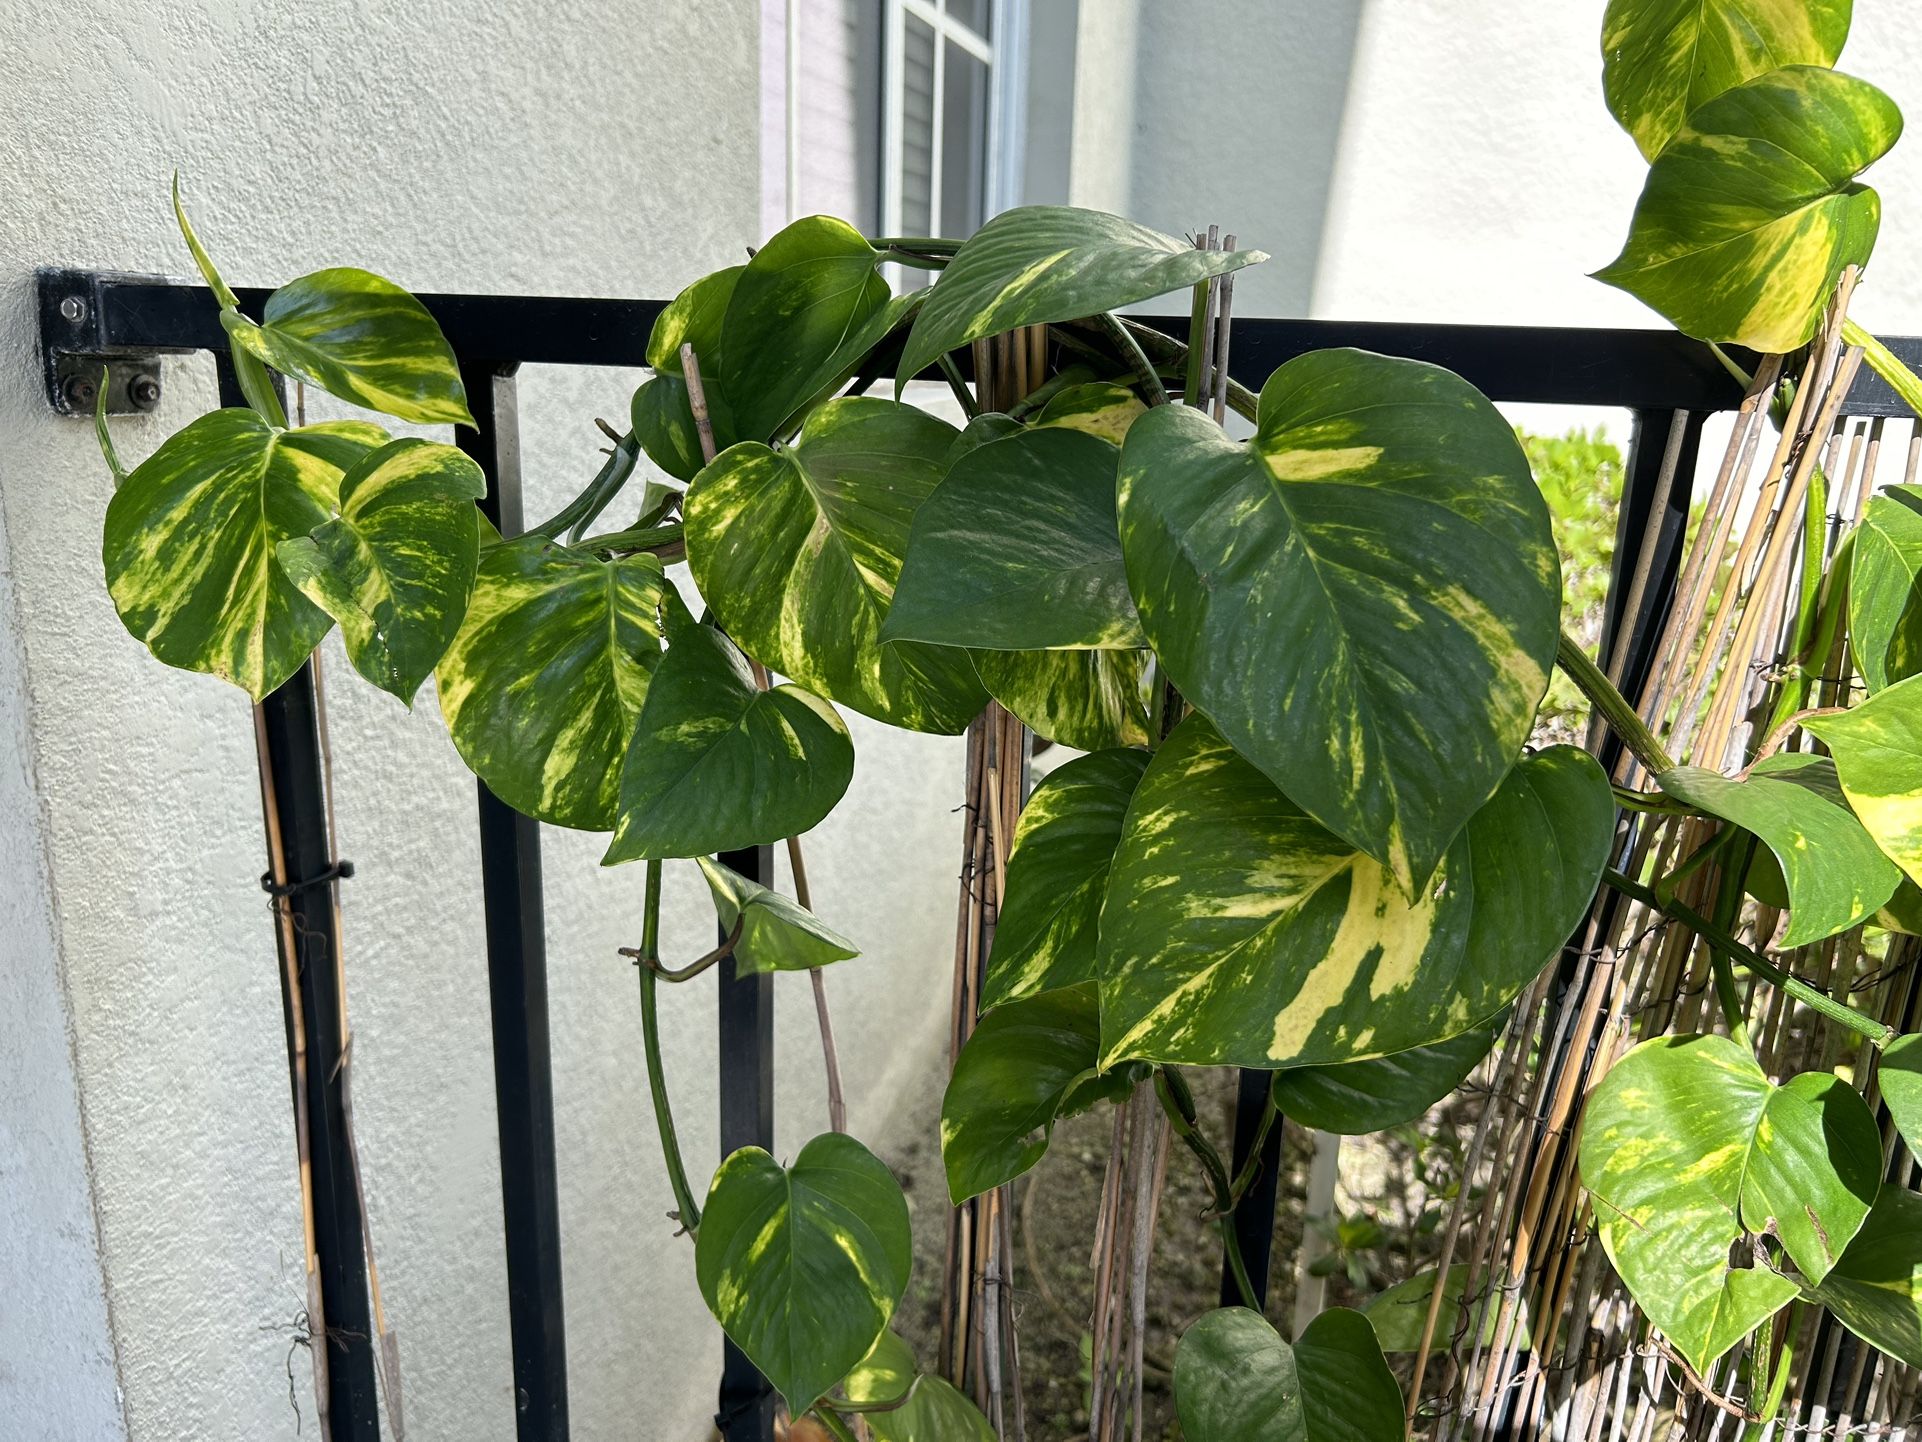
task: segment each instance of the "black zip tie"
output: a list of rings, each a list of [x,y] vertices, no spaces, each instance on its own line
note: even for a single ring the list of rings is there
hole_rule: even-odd
[[[273,882],[271,872],[263,872],[259,880],[262,891],[275,898],[284,898],[340,880],[351,879],[355,873],[354,865],[350,860],[340,859],[313,877],[306,880],[283,885]]]

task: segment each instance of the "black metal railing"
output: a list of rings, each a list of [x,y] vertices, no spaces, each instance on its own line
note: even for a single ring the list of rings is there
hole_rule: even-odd
[[[1668,331],[1236,319],[1231,355],[1235,378],[1256,387],[1279,363],[1310,350],[1347,345],[1431,361],[1460,373],[1495,400],[1626,408],[1636,415],[1602,647],[1606,657],[1627,628],[1625,688],[1634,695],[1675,587],[1698,445],[1705,417],[1737,406],[1742,390],[1706,347]],[[297,978],[301,1007],[285,997],[291,1062],[301,1021],[322,1301],[328,1326],[328,1405],[335,1442],[361,1442],[381,1435],[358,1201],[342,1110],[333,841],[329,831],[311,664],[259,706],[262,793],[286,923],[280,927],[284,978]],[[480,787],[478,808],[517,1433],[522,1442],[556,1442],[569,1432],[539,827]],[[458,358],[477,427],[456,429],[456,442],[481,465],[489,486],[483,509],[506,536],[523,528],[515,373],[522,364],[639,367],[661,301],[423,294]],[[109,409],[148,410],[159,400],[159,355],[205,351],[216,355],[223,404],[241,404],[215,302],[205,287],[101,272],[45,269],[39,277],[44,376],[50,405],[70,415],[90,411],[101,363],[110,367]],[[721,1151],[773,1142],[772,995],[769,976],[738,977],[729,962],[720,972],[718,1083]],[[729,1345],[720,1384],[717,1421],[729,1442],[771,1439],[775,1398],[750,1363]],[[1265,1292],[1279,1168],[1280,1127],[1273,1129],[1259,1183],[1243,1200],[1234,1222],[1258,1286]],[[1234,1170],[1244,1167],[1266,1091],[1266,1073],[1244,1073],[1238,1099]],[[1846,408],[1851,415],[1909,415],[1893,394],[1865,370]],[[771,849],[762,846],[721,858],[737,871],[771,885]],[[1186,335],[1187,316],[1145,318],[1178,339]],[[1922,340],[1890,343],[1911,365],[1922,361]],[[257,313],[268,292],[241,290],[242,306]]]

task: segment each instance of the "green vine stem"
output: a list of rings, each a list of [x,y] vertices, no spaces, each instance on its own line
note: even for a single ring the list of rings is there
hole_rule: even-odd
[[[1652,772],[1658,773],[1672,769],[1675,764],[1638,713],[1576,641],[1563,631],[1558,640],[1556,662],[1603,717],[1634,756]]]
[[[1234,1228],[1235,1185],[1219,1152],[1199,1130],[1193,1096],[1185,1080],[1174,1067],[1165,1065],[1155,1068],[1155,1092],[1174,1132],[1199,1160],[1215,1195],[1215,1218],[1222,1238],[1223,1250],[1245,1305],[1256,1311],[1262,1310]]]
[[[1886,382],[1912,411],[1922,416],[1922,380],[1876,337],[1853,320],[1844,318],[1841,337],[1846,345],[1862,347],[1864,360],[1874,372]]]
[[[1749,948],[1681,902],[1670,899],[1665,901],[1652,889],[1611,868],[1603,872],[1603,881],[1612,888],[1694,931],[1713,949],[1725,953],[1728,959],[1770,982],[1814,1011],[1861,1036],[1880,1049],[1899,1034],[1894,1029],[1838,1001]]]
[[[1144,391],[1144,398],[1150,407],[1168,404],[1168,396],[1159,373],[1144,351],[1135,333],[1118,317],[1108,312],[1102,312],[1095,318],[1102,328],[1116,345],[1123,359],[1131,366]]]
[[[857,1442],[856,1435],[839,1414],[835,1407],[823,1401],[816,1403],[811,1412],[829,1433],[840,1442]]]
[[[698,1232],[701,1213],[688,1181],[671,1112],[660,1045],[657,1005],[658,972],[649,962],[658,963],[662,865],[658,860],[647,861],[641,956],[638,964],[644,1053],[650,1091],[666,1167],[683,1229],[691,1236]]]

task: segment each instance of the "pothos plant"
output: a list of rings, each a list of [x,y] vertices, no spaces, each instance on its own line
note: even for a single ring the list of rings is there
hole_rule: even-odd
[[[849,785],[854,753],[837,705],[915,732],[960,733],[992,700],[1079,755],[1039,784],[1015,828],[980,1023],[955,1063],[941,1118],[946,1181],[957,1203],[1032,1168],[1058,1119],[1151,1086],[1228,1209],[1241,1187],[1198,1122],[1184,1068],[1269,1069],[1277,1111],[1344,1133],[1398,1126],[1454,1087],[1488,1051],[1516,998],[1563,948],[1605,879],[1700,929],[1723,962],[1792,988],[1795,979],[1645,878],[1608,871],[1620,796],[1588,753],[1527,743],[1556,661],[1658,777],[1661,806],[1719,820],[1775,856],[1796,942],[1857,925],[1922,876],[1922,641],[1916,620],[1922,496],[1878,497],[1853,547],[1846,620],[1871,699],[1807,724],[1834,755],[1785,754],[1738,776],[1670,764],[1641,718],[1559,628],[1560,574],[1547,507],[1510,426],[1474,387],[1434,365],[1345,349],[1299,356],[1250,393],[1118,310],[1264,260],[1260,251],[1210,251],[1092,210],[1032,206],[1000,215],[967,240],[867,237],[817,216],[682,291],[657,319],[627,432],[579,498],[523,535],[501,538],[476,511],[483,477],[460,450],[359,420],[289,427],[274,372],[401,422],[471,424],[454,359],[428,311],[391,282],[345,267],[293,280],[249,318],[188,226],[180,229],[221,308],[247,405],[200,416],[129,472],[117,460],[102,549],[109,592],[128,629],[164,662],[229,679],[258,700],[290,678],[336,622],[355,670],[409,706],[430,674],[455,748],[496,795],[541,822],[608,833],[605,862],[644,864],[641,1021],[666,1167],[708,1307],[799,1416],[844,1437],[858,1413],[876,1438],[991,1436],[972,1403],[918,1367],[889,1326],[909,1275],[909,1209],[890,1170],[850,1135],[817,1136],[786,1163],[752,1147],[726,1157],[699,1198],[676,1143],[658,1042],[657,989],[730,952],[744,971],[814,970],[857,949],[803,906],[720,866],[714,853],[799,836],[823,821]],[[1893,142],[1900,120],[1880,91],[1830,70],[1848,21],[1837,0],[1613,0],[1605,21],[1607,99],[1653,162],[1625,252],[1604,273],[1700,337],[1783,353],[1807,344],[1840,273],[1867,260],[1878,202],[1853,176]],[[1879,1153],[1867,1105],[1835,1075],[1769,1078],[1737,1037],[1664,1038],[1628,1054],[1597,1095],[1581,1158],[1610,1254],[1637,1298],[1698,1371],[1794,1296],[1814,1296],[1880,1347],[1914,1353],[1914,1295],[1892,1301],[1867,1238],[1922,1225],[1908,1192],[1878,1195]],[[1176,1353],[1176,1403],[1191,1438],[1400,1437],[1404,1403],[1367,1318],[1334,1310],[1287,1344],[1255,1309],[1230,1307],[1193,1322]],[[984,412],[955,358],[986,337],[1046,325],[1052,338],[1030,396],[1007,412]],[[728,938],[720,953],[674,969],[658,953],[662,866],[699,865]],[[1818,998],[1884,1048],[1886,1094],[1922,1117],[1907,1040]],[[594,532],[646,454],[660,471],[623,527]],[[901,398],[919,375],[945,377],[965,425]],[[888,264],[932,272],[932,284],[894,294]],[[1241,421],[1231,434],[1200,401],[1220,392]],[[1922,388],[1876,347],[1870,359],[1916,397]]]

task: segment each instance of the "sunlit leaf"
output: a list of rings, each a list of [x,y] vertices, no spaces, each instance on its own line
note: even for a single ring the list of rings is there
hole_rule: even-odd
[[[1489,1052],[1507,1019],[1506,1011],[1494,1025],[1478,1027],[1441,1042],[1381,1057],[1335,1065],[1295,1068],[1276,1072],[1272,1085],[1274,1102],[1283,1115],[1300,1126],[1342,1135],[1360,1135],[1381,1131],[1415,1119],[1456,1090]]]
[[[1404,1435],[1403,1398],[1367,1317],[1346,1308],[1332,1308],[1314,1317],[1291,1348],[1259,1313],[1235,1306],[1206,1313],[1184,1332],[1177,1347],[1173,1383],[1183,1434],[1200,1442],[1400,1442]]]
[[[1450,1266],[1443,1287],[1442,1302],[1430,1343],[1430,1351],[1446,1351],[1467,1338],[1480,1316],[1480,1339],[1483,1346],[1493,1346],[1502,1327],[1501,1312],[1507,1298],[1514,1298],[1515,1308],[1508,1325],[1508,1334],[1522,1350],[1531,1346],[1526,1303],[1516,1294],[1503,1292],[1487,1277],[1481,1278],[1482,1295],[1465,1300],[1468,1269],[1465,1263]],[[1375,1330],[1384,1353],[1411,1353],[1419,1351],[1434,1293],[1435,1271],[1430,1269],[1410,1277],[1372,1298],[1362,1310]]]
[[[980,1411],[945,1379],[921,1372],[910,1349],[894,1332],[884,1332],[867,1358],[847,1377],[843,1389],[850,1402],[885,1404],[907,1396],[906,1404],[863,1414],[874,1442],[996,1442],[996,1434]]]
[[[745,877],[707,856],[696,859],[709,885],[721,930],[731,932],[738,920],[742,929],[734,950],[736,970],[739,974],[813,969],[860,955],[854,944],[819,920],[814,914],[787,897]]]
[[[722,321],[743,268],[736,265],[711,273],[682,290],[657,317],[648,341],[647,360],[656,373],[635,391],[630,418],[637,441],[653,463],[678,480],[689,481],[705,464],[680,351],[684,344],[694,347],[703,383],[703,395],[717,452],[741,438],[720,374]]]
[[[1804,727],[1830,749],[1847,802],[1878,846],[1912,881],[1922,884],[1922,675],[1892,685],[1843,714],[1809,717]]]
[[[1032,423],[1038,428],[1059,427],[1098,437],[1118,447],[1135,420],[1148,408],[1133,390],[1114,382],[1095,382],[1067,387],[1049,399]]]
[[[1881,1049],[1877,1074],[1881,1097],[1902,1136],[1915,1148],[1922,1149],[1922,1034],[1910,1034],[1895,1038]]]
[[[1922,487],[1896,484],[1876,493],[1868,502],[1862,522],[1855,531],[1848,580],[1849,637],[1851,652],[1871,695],[1922,671],[1922,528]]]
[[[1039,736],[1079,750],[1093,751],[1115,747],[1145,746],[1150,739],[1144,682],[1150,657],[1146,651],[1092,650],[1010,651],[973,651],[976,671],[991,695]]]

